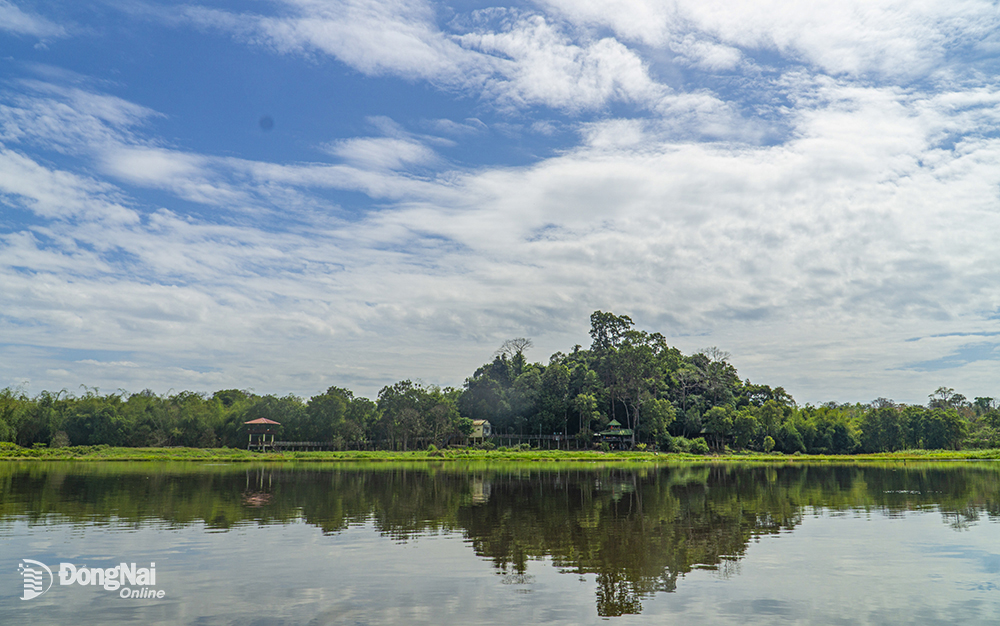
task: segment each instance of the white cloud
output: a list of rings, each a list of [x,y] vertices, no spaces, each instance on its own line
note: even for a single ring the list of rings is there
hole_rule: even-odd
[[[701,39],[692,34],[688,34],[671,46],[674,51],[689,59],[700,68],[711,71],[730,70],[736,68],[742,60],[743,56],[740,50],[732,46],[719,44]]]
[[[104,166],[106,170],[129,181],[141,184],[157,184],[161,181],[197,177],[200,170],[204,167],[207,160],[162,149],[138,147],[122,147],[106,155]]]
[[[252,43],[267,45],[282,53],[327,54],[368,75],[392,74],[411,80],[425,80],[444,88],[471,91],[493,99],[502,106],[513,107],[539,104],[570,111],[596,109],[616,100],[650,106],[668,91],[650,77],[642,59],[615,39],[606,38],[577,43],[541,15],[498,10],[473,15],[472,27],[457,34],[446,33],[437,26],[434,7],[424,0],[348,0],[330,3],[306,0],[285,0],[288,16],[239,15],[192,6],[183,11],[186,18],[200,25],[221,29]]]
[[[65,37],[67,33],[65,28],[42,17],[22,10],[7,0],[0,0],[0,29],[20,35],[29,35],[41,38],[50,38]]]
[[[130,361],[100,361],[92,359],[83,359],[76,362],[80,364],[97,367],[120,368],[133,368],[138,367],[137,364]]]
[[[475,135],[485,132],[487,128],[486,124],[477,118],[467,118],[461,123],[446,119],[428,120],[427,125],[439,133],[452,136]]]
[[[27,80],[17,83],[24,91],[9,91],[5,104],[0,104],[0,141],[9,143],[28,142],[34,145],[61,152],[79,154],[82,150],[91,151],[98,147],[117,143],[137,141],[131,131],[159,115],[149,109],[113,96],[96,93],[79,88],[62,86],[35,80]]]
[[[501,103],[520,105],[539,103],[567,110],[594,109],[613,101],[635,102],[645,104],[659,100],[668,91],[650,78],[642,60],[636,54],[614,39],[604,38],[582,45],[576,44],[541,16],[529,15],[515,20],[508,28],[501,31],[482,31],[460,35],[459,40],[464,45],[494,57],[509,59],[501,68],[499,81],[495,78],[487,81],[487,92],[493,91]]]
[[[122,203],[120,194],[111,185],[63,171],[53,171],[42,166],[28,157],[15,151],[0,147],[0,193],[12,197],[14,201],[42,217],[52,219],[86,216],[95,220],[110,220],[124,222],[134,222],[138,219],[136,213]]]
[[[80,120],[90,119],[124,128],[140,125],[149,118],[162,117],[162,115],[146,107],[128,101],[118,97],[86,90],[78,87],[64,87],[53,83],[36,80],[24,80],[19,83],[29,90],[48,96],[58,98],[77,114]]]
[[[210,169],[217,166],[218,160],[184,153],[180,151],[148,146],[123,145],[116,142],[97,151],[100,165],[104,172],[120,180],[149,188],[167,189],[186,200],[203,204],[232,208],[238,206],[249,207],[255,204],[253,194],[237,187]]]
[[[971,41],[981,27],[948,21],[979,12],[979,5],[874,4],[870,11],[829,6],[829,25],[795,6],[783,12],[765,3],[723,11],[720,4],[636,4],[635,19],[618,4],[559,4],[565,19],[503,10],[452,34],[443,34],[429,5],[412,3],[289,3],[284,17],[238,16],[189,8],[189,16],[283,51],[333,55],[362,72],[405,74],[449,88],[479,90],[505,106],[547,105],[569,112],[598,111],[572,120],[582,141],[522,167],[455,168],[440,156],[447,142],[410,133],[387,119],[368,120],[382,134],[326,142],[337,163],[272,162],[202,153],[156,140],[150,123],[158,114],[122,100],[35,84],[31,93],[9,97],[0,111],[0,187],[4,202],[33,212],[38,219],[2,236],[0,251],[0,333],[28,347],[99,348],[128,354],[88,359],[30,358],[30,372],[0,369],[0,375],[45,380],[47,369],[94,384],[210,389],[234,385],[310,394],[337,383],[371,395],[382,384],[406,377],[457,385],[508,336],[534,336],[538,358],[587,340],[587,315],[596,308],[630,314],[643,326],[664,332],[686,352],[715,343],[730,351],[745,377],[785,386],[801,400],[864,400],[879,394],[919,402],[946,374],[905,368],[950,354],[996,326],[987,316],[1000,308],[993,237],[1000,227],[1000,139],[1000,89],[970,81],[940,82],[934,92],[895,83],[945,68],[948,42]],[[781,142],[761,142],[768,122],[754,120],[743,103],[703,88],[669,89],[653,79],[640,47],[655,46],[684,56],[696,71],[745,71],[774,97],[762,106],[784,126]],[[159,190],[212,208],[200,217],[144,204],[117,186]],[[802,63],[760,79],[748,60],[754,48],[770,48]],[[989,369],[973,363],[956,370],[968,396],[994,394]],[[380,21],[409,57],[344,33],[349,16],[364,34]],[[318,191],[361,191],[379,204],[347,215]],[[649,115],[624,119],[607,112],[615,101],[641,104]],[[430,122],[458,140],[483,124]],[[512,119],[542,134],[554,122]],[[943,330],[981,335],[929,342]],[[49,148],[67,157],[57,165],[36,155]],[[885,81],[854,81],[853,75],[880,72]],[[850,18],[862,27],[860,35],[838,30]],[[905,9],[894,23],[877,21]],[[924,32],[913,24],[931,14]],[[259,219],[267,211],[290,219]],[[741,16],[748,32],[732,29]]]
[[[641,145],[645,138],[645,122],[641,120],[616,119],[585,124],[582,128],[586,145],[597,148],[614,148],[618,149]]]
[[[355,138],[337,141],[326,146],[328,152],[350,163],[363,168],[378,169],[400,169],[409,165],[427,165],[436,162],[438,158],[434,151],[418,141],[409,139],[390,137],[379,137],[377,138]]]
[[[429,80],[447,85],[474,80],[483,73],[482,60],[465,50],[436,27],[434,12],[430,4],[421,0],[346,0],[334,2],[317,2],[310,0],[285,0],[286,14],[279,17],[230,13],[198,7],[186,7],[182,15],[196,23],[234,33],[251,43],[267,45],[282,53],[327,54],[366,74],[373,75],[392,73],[415,79]]]
[[[775,51],[835,75],[876,75],[908,79],[931,75],[948,63],[951,52],[962,47],[983,47],[984,51],[995,45],[995,34],[1000,26],[1000,15],[992,2],[973,0],[943,3],[930,0],[815,0],[791,3],[774,0],[739,2],[721,0],[538,0],[539,4],[550,9],[574,23],[611,28],[621,38],[657,47],[670,47],[682,54],[693,54],[694,58],[728,68],[738,49]],[[722,46],[706,56],[704,50]]]

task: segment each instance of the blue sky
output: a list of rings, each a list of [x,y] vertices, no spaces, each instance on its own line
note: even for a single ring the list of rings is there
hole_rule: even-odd
[[[999,395],[1000,267],[1000,8],[993,2],[888,1],[542,0],[505,5],[486,2],[263,0],[244,2],[0,2],[0,385],[23,385],[28,392],[91,385],[103,390],[252,388],[260,393],[313,394],[335,384],[372,397],[382,385],[406,378],[456,387],[508,337],[531,336],[535,361],[588,342],[589,314],[598,309],[630,315],[641,328],[659,331],[686,353],[715,345],[730,353],[743,378],[784,387],[800,402],[867,401],[879,396],[917,403],[942,384],[970,396]]]

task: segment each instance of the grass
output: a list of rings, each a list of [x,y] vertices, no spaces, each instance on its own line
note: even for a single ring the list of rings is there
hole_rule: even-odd
[[[848,455],[814,455],[749,452],[720,455],[702,455],[671,453],[538,450],[490,450],[452,449],[400,452],[382,451],[293,451],[260,453],[241,449],[217,448],[208,449],[186,448],[135,448],[100,446],[76,446],[56,448],[24,448],[3,441],[0,445],[0,460],[186,461],[239,463],[252,462],[415,462],[483,461],[592,462],[663,463],[676,462],[704,463],[709,462],[798,463],[860,463],[878,461],[1000,460],[1000,449],[950,451],[946,450],[911,450],[889,453]]]

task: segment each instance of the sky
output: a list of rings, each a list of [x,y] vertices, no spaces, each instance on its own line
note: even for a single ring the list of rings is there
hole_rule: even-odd
[[[503,5],[479,0],[250,0],[243,2],[0,0],[0,386],[18,386],[32,396],[43,390],[212,391],[232,387],[308,397],[336,384],[369,397],[402,378],[456,388],[508,338],[531,337],[530,361],[589,344],[589,315],[597,309],[627,316],[687,354],[715,346],[729,353],[742,378],[784,388],[800,403],[872,401],[876,396],[920,404],[940,385],[972,397],[1000,395],[1000,5],[981,0],[535,0]]]

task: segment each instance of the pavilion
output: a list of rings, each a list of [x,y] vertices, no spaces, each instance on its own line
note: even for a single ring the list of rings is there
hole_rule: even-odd
[[[633,430],[626,428],[622,428],[622,424],[613,418],[608,424],[606,430],[595,433],[594,437],[598,443],[608,443],[612,449],[624,449],[631,448],[632,444]]]
[[[280,423],[266,418],[258,418],[243,423],[248,427],[248,449],[257,448],[261,450],[269,446],[273,447],[274,441],[275,427],[280,426]],[[267,440],[270,435],[270,441]]]

